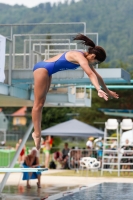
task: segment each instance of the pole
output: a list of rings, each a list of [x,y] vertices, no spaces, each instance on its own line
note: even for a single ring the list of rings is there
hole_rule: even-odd
[[[20,145],[18,148],[18,150],[17,150],[13,159],[9,167],[9,168],[13,168],[21,151],[27,140],[33,128],[33,126],[32,121],[29,126],[27,131],[26,132]],[[1,194],[6,183],[10,174],[8,171],[3,178],[2,182],[1,180],[0,189],[0,194]]]

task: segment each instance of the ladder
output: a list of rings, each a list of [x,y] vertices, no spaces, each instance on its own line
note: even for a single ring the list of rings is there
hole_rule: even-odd
[[[108,119],[106,123],[105,121],[104,139],[103,150],[102,161],[101,170],[101,174],[102,176],[104,171],[108,171],[108,172],[112,173],[112,171],[117,171],[118,173],[118,177],[120,174],[120,167],[119,163],[120,159],[119,160],[120,156],[119,156],[120,154],[118,149],[119,145],[119,140],[118,127],[119,125],[117,119]],[[116,131],[116,137],[111,137],[111,131],[113,134],[113,131]]]

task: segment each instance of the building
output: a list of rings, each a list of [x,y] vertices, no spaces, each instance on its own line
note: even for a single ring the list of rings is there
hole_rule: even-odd
[[[16,126],[20,126],[18,125],[22,126],[25,126],[27,122],[26,114],[27,108],[28,107],[23,107],[21,108],[12,114],[13,120],[13,125]]]
[[[6,134],[8,127],[8,120],[4,113],[3,114],[1,107],[0,110],[0,143],[4,141],[5,143],[6,139]]]

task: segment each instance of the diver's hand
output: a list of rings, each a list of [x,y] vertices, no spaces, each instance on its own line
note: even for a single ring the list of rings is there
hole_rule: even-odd
[[[98,96],[106,100],[107,101],[108,100],[108,96],[103,90],[99,89],[98,92]]]
[[[117,93],[110,90],[108,90],[108,94],[107,92],[109,98],[114,98],[118,99],[119,97],[119,95]]]

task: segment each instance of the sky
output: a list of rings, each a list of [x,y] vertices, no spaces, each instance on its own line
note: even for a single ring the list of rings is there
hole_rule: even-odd
[[[52,3],[56,2],[54,3],[61,2],[63,3],[65,0],[0,0],[0,3],[8,4],[9,5],[13,5],[18,4],[19,5],[23,5],[30,8],[31,7],[33,7],[39,5],[40,3],[44,3],[48,2]]]

